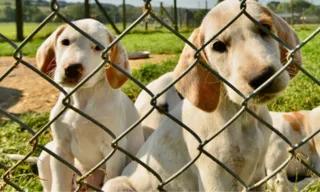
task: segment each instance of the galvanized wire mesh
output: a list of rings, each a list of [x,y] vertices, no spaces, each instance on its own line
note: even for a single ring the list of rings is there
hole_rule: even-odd
[[[28,131],[32,137],[29,141],[29,145],[33,147],[24,158],[11,167],[0,163],[0,168],[6,170],[1,179],[4,181],[5,185],[10,185],[18,191],[23,191],[18,184],[11,181],[10,174],[29,157],[33,154],[36,148],[42,149],[66,165],[71,169],[79,176],[77,180],[78,190],[85,184],[83,180],[91,174],[111,158],[116,151],[120,151],[144,167],[156,177],[159,181],[158,190],[165,190],[165,186],[190,167],[202,155],[206,155],[229,173],[241,183],[246,190],[251,190],[261,185],[281,171],[289,162],[293,158],[297,157],[296,150],[303,145],[320,132],[320,128],[316,131],[298,143],[292,143],[283,135],[260,117],[253,111],[247,107],[247,102],[275,78],[283,72],[292,63],[295,52],[299,50],[320,32],[320,28],[316,29],[312,34],[298,45],[291,49],[283,41],[267,30],[246,11],[246,0],[241,1],[239,12],[233,19],[207,42],[198,48],[171,27],[164,22],[153,13],[150,1],[144,1],[144,6],[145,10],[143,14],[114,40],[109,46],[104,48],[102,55],[103,61],[96,69],[74,88],[71,92],[67,93],[63,88],[41,72],[32,65],[25,61],[21,50],[45,25],[55,17],[57,17],[78,31],[84,36],[96,44],[102,47],[98,42],[76,26],[59,12],[59,4],[56,0],[52,0],[51,5],[51,14],[18,46],[12,41],[0,33],[0,38],[2,39],[15,49],[13,56],[16,62],[6,73],[1,76],[0,82],[4,80],[18,65],[24,65],[46,80],[53,86],[66,96],[63,102],[64,108],[60,113],[38,131],[34,131],[33,128],[26,125],[17,118],[5,110],[0,108],[0,113],[4,115],[17,123]],[[191,70],[199,61],[199,52],[205,48],[208,44],[237,20],[242,15],[248,16],[248,18],[282,45],[287,48],[290,54],[288,62],[276,73],[248,96],[243,95],[240,91],[206,64],[202,62],[199,63],[207,69],[227,86],[231,88],[243,98],[242,107],[216,134],[203,141],[194,131],[157,105],[157,99]],[[194,63],[189,68],[162,91],[155,94],[149,90],[140,82],[117,65],[109,60],[108,51],[146,17],[152,17],[163,26],[190,46],[196,51]],[[244,112],[248,112],[259,121],[282,138],[288,145],[290,149],[287,151],[291,154],[288,159],[271,174],[251,186],[246,183],[232,170],[203,148],[220,134]],[[143,116],[123,133],[117,137],[112,131],[100,123],[96,120],[70,104],[70,97],[86,82],[106,64],[111,65],[125,75],[149,94],[152,98],[150,111]],[[155,109],[160,111],[178,124],[195,137],[198,142],[198,155],[177,172],[168,178],[162,178],[157,172],[124,149],[118,145],[119,141],[131,131],[149,115]],[[44,131],[48,129],[52,123],[68,109],[74,111],[95,124],[102,129],[114,139],[111,145],[113,149],[101,162],[84,175],[75,167],[42,145],[38,144],[38,138]],[[300,70],[303,73],[319,86],[320,82],[301,66],[297,66]],[[303,160],[298,158],[308,169],[320,177],[320,173]],[[99,190],[94,187],[89,185],[89,187],[95,190]],[[100,6],[99,0],[94,1]]]

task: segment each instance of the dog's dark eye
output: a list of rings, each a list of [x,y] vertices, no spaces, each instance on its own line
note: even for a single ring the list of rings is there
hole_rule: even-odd
[[[269,31],[271,31],[271,26],[267,24],[262,24],[263,28],[264,27]],[[263,36],[267,36],[269,34],[267,33],[261,29],[260,30],[260,34]]]
[[[270,31],[271,30],[271,26],[267,24],[262,24],[262,26],[263,26]]]
[[[102,48],[97,45],[96,45],[94,49],[97,51],[102,51]]]
[[[215,43],[214,41],[212,48],[216,51],[217,51],[221,53],[226,51],[227,50],[227,46],[221,41],[216,41]]]
[[[66,46],[70,45],[70,41],[67,39],[65,39],[61,41],[62,44]]]

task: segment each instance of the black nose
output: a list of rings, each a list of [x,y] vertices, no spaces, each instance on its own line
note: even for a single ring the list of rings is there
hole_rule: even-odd
[[[82,64],[75,64],[68,66],[65,70],[65,76],[69,78],[79,78],[83,70],[83,68]]]
[[[260,75],[256,76],[255,76],[251,79],[249,79],[249,84],[252,88],[256,89],[257,88],[270,78],[274,73],[274,69],[271,67],[266,67],[268,68],[264,68],[261,72]]]

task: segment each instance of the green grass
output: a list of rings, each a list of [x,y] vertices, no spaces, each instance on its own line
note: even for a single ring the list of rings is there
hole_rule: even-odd
[[[184,43],[176,36],[169,32],[164,28],[154,30],[151,26],[148,32],[144,32],[143,27],[139,24],[133,29],[131,33],[125,36],[122,41],[128,52],[149,51],[153,54],[170,54],[181,53]],[[46,38],[59,26],[62,25],[59,23],[49,23],[39,31],[30,42],[27,43],[22,50],[22,51],[25,56],[34,57],[38,48],[44,40]],[[22,43],[14,40],[16,36],[15,27],[15,23],[0,23],[1,33],[13,41],[18,45]],[[11,56],[15,50],[6,42],[0,40],[0,56]],[[298,32],[300,36],[303,36],[303,32],[309,34],[316,29],[317,25],[296,25],[295,28],[299,30]],[[25,23],[24,27],[24,31],[25,37],[29,35],[38,27],[39,23]],[[184,37],[188,37],[191,33],[191,29],[185,28],[181,28],[180,32]],[[121,24],[117,24],[118,29],[122,29]],[[114,34],[114,31],[109,24],[108,27]]]
[[[289,87],[286,90],[276,101],[269,105],[269,110],[280,111],[284,111],[309,110],[315,107],[320,105],[320,87],[305,75],[301,71],[290,83]],[[314,39],[307,43],[302,49],[303,67],[314,77],[319,81],[320,79],[320,37],[318,34]],[[312,30],[299,30],[298,34],[301,40],[305,39],[310,34],[314,31]]]
[[[8,23],[0,23],[0,25],[1,33],[10,39],[14,40],[16,37],[16,25],[13,21]],[[63,23],[55,22],[48,22],[38,33],[35,37],[36,38],[44,38],[46,37],[62,24]],[[140,23],[133,28],[130,32],[135,33],[147,33],[160,32],[158,33],[164,32],[168,32],[168,30],[164,27],[160,28],[156,28],[152,27],[155,25],[149,23],[149,27],[147,31],[145,31],[144,27]],[[23,27],[24,31],[24,36],[26,37],[32,33],[39,25],[39,23],[24,23]],[[178,30],[181,32],[189,32],[193,29],[183,27]],[[116,23],[116,26],[121,32],[123,29],[122,23]],[[108,29],[113,33],[116,34],[114,30],[110,24],[107,24]],[[131,23],[127,23],[126,27],[130,27]],[[44,7],[40,7],[41,10]]]
[[[9,23],[0,23],[0,27],[1,31],[0,32],[8,38],[12,40],[14,40],[16,37],[16,24],[11,22]],[[44,39],[54,31],[57,27],[61,25],[61,23],[51,23],[49,22],[41,29],[35,37],[35,38]],[[24,31],[24,35],[25,37],[31,34],[39,25],[39,23],[24,23],[23,27]]]
[[[13,166],[15,162],[11,161],[5,156],[2,154],[28,154],[26,153],[32,150],[32,146],[28,144],[28,140],[31,139],[32,135],[16,123],[12,121],[8,121],[2,120],[0,123],[0,140],[1,138],[0,147],[0,162],[8,167]],[[39,181],[38,183],[37,169],[35,164],[23,163],[10,174],[11,178],[10,180],[15,183],[19,185],[19,187],[33,191],[41,191],[42,187],[41,186]],[[47,123],[49,117],[49,113],[37,114],[25,113],[18,118],[27,125],[35,130],[39,130],[41,127]],[[44,144],[52,139],[48,129],[39,139],[39,143]],[[39,156],[41,150],[37,148],[33,154],[35,156]],[[7,187],[2,191],[14,191],[12,187]],[[0,168],[0,176],[4,174],[4,170]],[[3,183],[0,179],[0,190]]]
[[[157,33],[145,34],[130,34],[124,37],[122,41],[123,44],[126,48],[128,52],[143,51],[149,51],[154,54],[180,54],[185,43],[176,36],[170,33],[155,32]],[[183,36],[187,37],[191,34],[189,33],[182,33]]]
[[[150,24],[148,32],[145,32],[143,27],[139,24],[130,32],[132,33],[126,35],[121,42],[125,45],[127,52],[149,51],[153,54],[170,54],[181,53],[184,43],[176,36],[163,27],[159,29],[153,29]],[[60,23],[49,23],[39,31],[30,42],[27,43],[22,50],[23,54],[26,56],[32,57],[35,56],[37,50],[46,37],[48,37],[57,27],[61,25]],[[11,40],[14,40],[16,36],[15,27],[15,23],[0,23],[1,33]],[[7,42],[3,42],[0,38],[0,56],[10,56],[13,54],[14,50]],[[296,25],[295,28],[303,35],[304,32],[308,32],[308,34],[316,29],[317,25]],[[24,28],[24,34],[26,37],[32,33],[38,26],[38,23],[25,23]],[[191,33],[191,29],[185,28],[181,28],[180,32],[184,37],[188,37]],[[115,33],[111,26],[107,25],[110,30]],[[117,24],[117,27],[122,30],[121,24]],[[18,41],[13,41],[18,45],[22,43]],[[130,25],[128,23],[127,27]]]
[[[9,161],[3,154],[26,154],[33,148],[27,143],[31,136],[27,131],[22,129],[18,124],[10,120],[2,120],[0,123],[0,163],[1,163],[9,167],[15,164],[13,161]],[[12,181],[17,184],[22,188],[32,191],[41,191],[42,188],[37,175],[36,166],[29,163],[24,163],[12,172]],[[172,71],[178,59],[176,56],[176,58],[170,59],[160,64],[155,64],[149,63],[138,69],[133,69],[133,76],[143,83],[146,84],[157,78],[167,71]],[[36,114],[27,113],[20,116],[19,119],[35,130],[38,130],[48,122],[49,114],[50,113]],[[122,89],[132,100],[135,100],[141,90],[138,86],[131,81],[128,81]],[[44,144],[52,139],[48,129],[39,139],[39,143]],[[41,150],[37,149],[33,154],[33,156],[39,156]],[[14,191],[14,189],[10,186],[6,186],[5,191]],[[0,177],[4,172],[4,170],[0,168]],[[1,180],[0,178],[0,189],[1,191]]]
[[[150,51],[152,55],[153,54],[170,54],[181,53],[184,43],[175,36],[169,33],[156,32],[156,33],[142,35],[140,34],[128,34],[123,38],[122,42],[128,52]],[[34,57],[38,48],[44,40],[40,39],[34,39],[27,43],[22,50],[24,56]],[[10,56],[13,54],[14,50],[8,43],[0,42],[0,56]],[[190,34],[188,33],[184,33],[181,35],[187,36]],[[15,42],[17,45],[21,42]]]
[[[288,111],[306,109],[312,109],[320,104],[320,88],[301,72],[291,81],[287,90],[275,101],[269,105],[269,109],[277,111]],[[171,34],[162,32],[147,34],[130,34],[123,39],[123,42],[129,51],[140,50],[153,50],[158,53],[180,53],[183,47],[183,43],[176,39]],[[31,136],[26,130],[22,130],[21,127],[9,120],[0,122],[0,153],[13,153],[26,154],[31,148],[27,143]],[[133,71],[132,75],[145,85],[162,74],[173,69],[178,60],[178,56],[158,64],[149,63]],[[303,47],[302,51],[304,68],[312,74],[316,79],[320,80],[320,35]],[[36,174],[35,166],[25,163],[12,173],[12,181],[25,189],[32,191],[42,190]],[[48,117],[48,113],[40,114],[31,114],[27,113],[18,117],[36,130],[47,122]],[[128,81],[122,89],[130,98],[134,101],[141,90],[135,83]],[[298,32],[300,39],[304,39],[316,29],[300,28]],[[47,130],[40,139],[40,143],[45,143],[52,138]],[[3,156],[0,156],[0,162],[8,166],[12,166],[14,162],[10,161]],[[317,191],[317,187],[319,188],[320,184],[309,186],[310,191]],[[12,188],[7,186],[4,191],[14,191]],[[39,150],[36,150],[33,156],[39,156]],[[40,39],[34,39],[34,45],[38,40],[40,44]],[[0,168],[0,177],[4,171]],[[188,31],[182,35],[189,36]],[[30,48],[30,54],[32,54],[32,48]],[[2,182],[0,178],[0,187]]]
[[[130,52],[149,51],[153,54],[172,54],[181,52],[184,44],[179,38],[171,33],[162,31],[154,31],[147,33],[141,32],[131,33],[125,36],[121,41],[126,48],[127,51]],[[25,56],[34,57],[38,48],[44,40],[59,24],[51,23],[47,26],[42,29],[39,32],[31,41],[26,44],[22,50],[22,52]],[[11,56],[15,50],[6,42],[0,41],[0,56]],[[11,28],[13,24],[9,23],[7,28],[0,24],[0,28],[3,27],[4,31],[0,30],[5,36],[11,39],[15,39],[15,33],[13,33]],[[27,35],[31,33],[38,25],[32,23],[27,25],[28,27],[25,28],[25,34]],[[186,37],[190,36],[190,32],[183,31],[181,34]],[[22,42],[14,41],[18,45]]]
[[[174,69],[175,66],[178,61],[178,57],[171,59],[165,61],[160,64],[156,64],[148,63],[136,70],[133,70],[132,75],[138,80],[145,85],[146,85],[153,80],[159,77],[163,74]],[[123,86],[122,91],[133,101],[135,101],[137,97],[141,90],[141,88],[136,84],[130,80]]]
[[[54,23],[49,23],[41,29],[34,37],[31,41],[26,44],[22,50],[23,54],[26,56],[35,56],[37,50],[46,37],[47,38],[60,24]],[[1,33],[11,40],[14,40],[16,37],[15,27],[15,23],[0,23],[0,29],[1,29],[0,33]],[[14,48],[9,44],[1,39],[0,40],[0,56],[10,56],[14,53]],[[36,28],[39,24],[37,23],[25,23],[24,28],[24,32],[25,36],[27,36],[31,34]],[[13,42],[17,45],[21,44],[21,42],[15,41]]]

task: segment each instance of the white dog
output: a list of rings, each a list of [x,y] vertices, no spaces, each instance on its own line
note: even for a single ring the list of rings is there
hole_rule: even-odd
[[[164,111],[168,112],[172,110],[181,100],[176,89],[171,87],[168,91],[157,99],[157,105],[161,107]],[[156,110],[155,110],[145,118],[141,123],[144,133],[145,141],[159,125],[161,121],[164,117],[162,113]],[[168,72],[160,77],[156,80],[147,85],[148,89],[155,94],[160,92],[173,81],[173,72]],[[142,91],[137,98],[135,105],[139,113],[140,117],[144,116],[152,107],[150,104],[152,98],[146,91]]]
[[[44,73],[50,76],[68,92],[69,92],[81,81],[96,68],[102,61],[101,57],[102,49],[68,25],[62,25],[42,44],[37,53],[37,63],[40,70]],[[125,83],[127,77],[112,67],[107,67],[102,69],[91,78],[78,90],[70,97],[72,106],[80,110],[93,118],[109,129],[117,136],[122,133],[136,121],[138,120],[139,116],[133,104],[119,88]],[[114,149],[111,147],[112,137],[98,126],[71,109],[67,109],[51,126],[53,138],[53,143],[49,144],[49,148],[59,156],[72,164],[76,161],[76,166],[82,170],[88,171],[96,165]],[[56,159],[52,157],[48,158],[48,154],[44,151],[40,158],[38,165],[40,178],[45,191],[70,191],[71,187],[73,171]],[[106,47],[116,38],[110,33],[104,25],[97,21],[90,19],[79,20],[74,22],[75,25]],[[120,141],[119,145],[127,150],[132,154],[136,154],[144,141],[142,129],[138,126],[123,139]],[[124,154],[118,151],[106,162],[104,169],[109,179],[120,175],[126,164],[126,158]],[[128,60],[127,53],[119,41],[112,49],[109,56],[110,60],[115,63],[128,72],[130,72],[130,68]],[[52,119],[65,107],[62,102],[65,97],[61,92],[58,102],[52,110],[49,118]],[[97,183],[98,187],[102,183],[96,182],[92,183]]]
[[[312,133],[320,128],[320,106],[310,111],[303,111],[286,113],[278,112],[270,112],[274,127],[287,138],[292,144],[296,144]],[[280,192],[283,191],[292,191],[296,188],[299,192],[308,185],[317,180],[318,179],[313,178],[310,171],[296,159],[292,159],[287,167],[269,180],[268,184],[270,188]],[[290,155],[288,151],[289,145],[276,134],[272,132],[266,157],[266,167],[267,175],[269,175],[288,159]],[[320,156],[318,155],[320,152],[319,134],[314,137],[301,147],[297,149],[298,157],[304,160],[317,171],[320,171]],[[157,105],[162,106],[168,112],[179,103],[174,101],[181,100],[175,88],[173,87],[157,100]],[[157,128],[161,121],[165,116],[161,113],[157,111],[153,111],[142,123],[143,128],[145,132],[145,137],[149,135]],[[147,85],[148,89],[155,94],[160,92],[174,80],[173,73],[169,72]],[[138,97],[135,104],[138,108],[138,112],[143,115],[150,110],[151,106],[150,104],[151,98],[144,90]]]
[[[310,111],[303,111],[286,113],[276,112],[270,112],[273,122],[273,126],[289,140],[292,144],[296,144],[303,140],[303,139],[319,129],[320,129],[320,106]],[[313,178],[311,172],[300,162],[294,158],[289,163],[287,167],[268,181],[269,186],[274,188],[277,191],[293,191],[295,187],[299,191],[301,190],[313,181],[318,179]],[[290,154],[288,151],[289,145],[275,133],[272,133],[270,139],[270,143],[266,157],[266,166],[267,174],[270,174],[289,158]],[[296,151],[298,158],[302,159],[308,163],[312,167],[320,173],[320,135],[318,134],[306,143],[297,149]]]
[[[235,178],[210,158],[208,156],[212,155],[235,173],[249,186],[254,184],[265,177],[264,163],[271,131],[263,124],[245,111],[221,133],[202,148],[207,152],[199,151],[199,145],[214,135],[240,110],[243,99],[232,89],[217,78],[198,63],[192,70],[175,85],[178,91],[185,99],[178,103],[170,113],[177,119],[192,129],[200,138],[195,138],[192,134],[168,117],[164,117],[159,126],[138,152],[137,157],[157,173],[165,184],[161,183],[154,175],[141,165],[133,161],[126,167],[121,176],[108,181],[104,189],[112,191],[152,191],[157,190],[159,186],[170,191],[228,191],[243,190],[243,185]],[[246,96],[263,84],[267,80],[287,62],[287,50],[271,37],[264,32],[243,14],[236,21],[199,53],[200,59],[214,69]],[[200,27],[193,31],[189,40],[197,49],[204,43],[209,41],[214,35],[240,12],[240,3],[236,0],[228,0],[219,4],[206,15]],[[289,25],[266,8],[254,1],[246,1],[246,10],[251,16],[288,44],[292,48],[299,44],[297,36]],[[272,125],[271,118],[265,103],[273,99],[286,88],[289,80],[289,74],[285,71],[257,94],[248,104],[248,108]],[[180,76],[195,60],[195,50],[186,44],[174,72],[174,78]],[[164,182],[175,174],[187,164],[187,163],[195,161],[190,167],[168,183]],[[294,63],[301,64],[300,52],[296,52]],[[289,71],[292,76],[298,71],[292,65]],[[260,185],[256,190],[265,190],[264,185]]]

